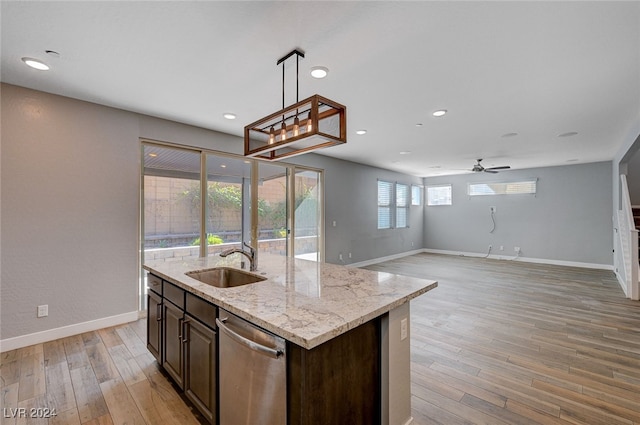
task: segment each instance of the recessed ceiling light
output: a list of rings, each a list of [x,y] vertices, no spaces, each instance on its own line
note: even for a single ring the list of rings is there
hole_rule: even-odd
[[[356,133],[358,135],[363,135],[367,133],[367,130],[361,129],[362,130],[357,130]]]
[[[52,50],[45,50],[45,53],[53,57],[58,58],[60,57],[60,53]]]
[[[220,166],[221,168],[225,168],[228,167],[224,164],[221,164]]]
[[[50,69],[50,67],[41,61],[40,61],[36,59],[27,57],[23,57],[22,60],[25,64],[32,68],[45,71]]]
[[[578,132],[572,131],[570,132],[568,132],[560,134],[556,137],[570,137],[574,136],[578,134]]]
[[[410,151],[400,151],[399,154],[402,155],[407,155],[413,153]]]
[[[421,123],[416,123],[415,126],[417,127],[421,127],[424,125]]]
[[[157,157],[157,154],[155,153],[149,153],[148,156],[151,157]]]
[[[321,66],[316,66],[311,68],[311,76],[315,78],[320,79],[325,78],[328,74],[328,68]]]
[[[447,112],[446,108],[441,110],[437,110],[432,113],[433,116],[436,117],[440,117],[444,116]]]
[[[228,120],[233,120],[237,118],[236,114],[230,113],[228,112],[223,114],[223,117]]]
[[[570,159],[565,162],[571,163],[569,162],[577,162],[580,160],[578,159]]]
[[[507,138],[514,137],[518,135],[519,134],[515,132],[512,132],[504,134],[500,137]]]

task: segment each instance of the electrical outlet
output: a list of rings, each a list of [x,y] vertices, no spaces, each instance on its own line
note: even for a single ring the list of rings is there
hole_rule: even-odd
[[[504,246],[502,245],[501,244],[499,250],[502,251],[504,250]]]
[[[342,261],[343,261],[343,256],[341,252],[339,255],[339,260]]]
[[[496,206],[490,206],[490,212],[492,213],[496,213],[497,211],[497,210]]]
[[[336,227],[337,225],[337,223],[334,219],[332,222],[332,227]]]
[[[514,251],[519,254],[521,252],[521,248],[516,246],[515,248],[514,246]]]
[[[348,258],[351,259],[352,258],[352,254],[350,251],[348,254]]]
[[[48,316],[48,305],[39,305],[37,308],[37,317],[39,318]]]
[[[405,340],[408,336],[408,320],[407,318],[403,318],[402,320],[401,318],[401,340]]]

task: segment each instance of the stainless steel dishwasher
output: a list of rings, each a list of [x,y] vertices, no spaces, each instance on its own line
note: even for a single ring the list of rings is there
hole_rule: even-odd
[[[242,319],[220,308],[219,317],[216,321],[219,329],[219,425],[286,425],[286,347],[284,339],[269,333]]]

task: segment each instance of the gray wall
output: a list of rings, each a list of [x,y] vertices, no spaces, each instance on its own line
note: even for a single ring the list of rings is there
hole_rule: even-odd
[[[14,86],[2,84],[0,88],[2,105],[0,202],[1,206],[0,340],[136,311],[139,272],[138,263],[139,213],[140,137],[241,154],[243,144],[240,138],[181,124]],[[344,263],[355,262],[421,248],[423,239],[422,207],[411,207],[411,229],[377,231],[377,177],[407,183],[421,183],[421,179],[318,155],[303,155],[290,161],[325,169],[326,227],[326,261],[338,263],[338,253],[343,252]],[[41,304],[49,304],[49,317],[36,319],[36,307]],[[335,219],[337,227],[330,226]]]
[[[530,258],[607,265],[612,265],[612,213],[611,174],[613,165],[609,162],[509,171],[496,174],[483,173],[425,178],[425,185],[448,183],[453,184],[453,206],[426,206],[425,221],[425,248],[462,252],[487,253],[488,245],[493,244],[493,255],[515,256],[514,247],[521,246],[521,256]],[[530,178],[538,178],[537,195],[505,195],[468,197],[467,184],[471,182],[503,181]],[[490,233],[493,226],[489,206],[497,206],[495,217],[496,225],[494,232]],[[504,251],[499,251],[500,244],[504,246]]]
[[[410,206],[410,219],[409,228],[377,230],[377,180],[380,179],[398,183],[422,185],[422,179],[390,171],[319,155],[304,155],[293,158],[291,162],[325,169],[325,216],[326,262],[338,264],[346,264],[364,261],[422,248],[424,235],[423,226],[424,206]],[[342,263],[338,258],[340,253],[344,254]],[[352,253],[352,258],[348,259],[348,253]],[[332,226],[334,220],[337,227]]]

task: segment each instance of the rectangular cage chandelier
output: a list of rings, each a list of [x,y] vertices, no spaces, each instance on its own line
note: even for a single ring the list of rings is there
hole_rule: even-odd
[[[244,127],[244,155],[269,160],[277,160],[298,155],[319,149],[346,143],[346,107],[336,102],[316,94],[302,101],[298,101],[298,63],[300,57],[304,58],[304,53],[296,49],[279,60],[276,65],[282,64],[282,109]],[[286,107],[284,94],[285,82],[285,61],[295,55],[296,57],[296,103]]]

